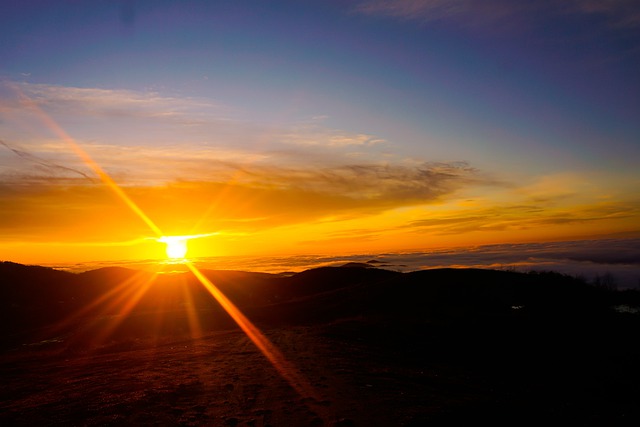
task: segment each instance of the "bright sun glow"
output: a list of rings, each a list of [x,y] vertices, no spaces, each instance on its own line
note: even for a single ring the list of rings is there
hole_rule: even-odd
[[[187,252],[187,243],[185,238],[175,237],[164,237],[159,240],[166,244],[166,253],[169,258],[174,259],[180,259],[184,258]]]
[[[166,244],[166,254],[168,258],[175,260],[184,259],[188,251],[187,240],[200,238],[213,236],[219,233],[207,233],[205,234],[171,236],[163,236],[154,240]]]

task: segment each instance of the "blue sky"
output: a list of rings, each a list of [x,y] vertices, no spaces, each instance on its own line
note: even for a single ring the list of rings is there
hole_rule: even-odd
[[[398,126],[420,134],[398,142],[420,150],[422,134],[455,139],[465,151],[496,137],[496,130],[529,138],[519,144],[554,145],[582,158],[601,154],[602,139],[635,152],[640,108],[638,23],[622,23],[630,8],[615,2],[600,12],[585,13],[587,2],[576,2],[562,10],[551,2],[537,2],[540,6],[518,6],[529,2],[491,2],[482,6],[469,1],[339,2],[141,2],[44,2],[21,2],[6,14],[2,23],[3,78],[63,86],[156,91],[176,96],[203,96],[237,109],[252,118],[296,120],[321,115],[329,116],[328,124],[354,131],[366,130],[389,137],[404,136]],[[507,149],[518,142],[500,141],[497,148]],[[413,4],[407,12],[401,6]],[[620,156],[621,163],[630,156]]]
[[[306,192],[342,194],[349,201],[364,191],[372,205],[346,216],[371,215],[424,205],[431,207],[405,221],[414,224],[431,217],[434,202],[446,205],[449,219],[462,200],[476,200],[476,218],[526,205],[551,219],[574,212],[574,222],[609,220],[613,214],[625,220],[595,229],[594,234],[633,232],[640,204],[636,189],[640,181],[640,7],[633,1],[601,2],[589,0],[555,1],[388,0],[235,2],[121,1],[24,1],[5,5],[0,20],[0,141],[0,182],[7,188],[30,181],[34,187],[91,173],[19,99],[31,99],[124,186],[147,186],[187,181],[222,182],[242,170],[284,191],[303,186]],[[457,180],[431,182],[427,191],[420,179],[435,167],[445,167]],[[589,234],[587,229],[555,230],[557,237]],[[14,205],[15,192],[3,191],[7,206]],[[313,215],[303,215],[295,221],[309,221]],[[305,185],[295,180],[305,171]],[[375,193],[374,187],[395,189]]]

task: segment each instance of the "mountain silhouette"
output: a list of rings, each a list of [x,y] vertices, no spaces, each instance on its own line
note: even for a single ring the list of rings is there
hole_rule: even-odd
[[[493,322],[500,325],[529,324],[606,323],[618,315],[613,308],[617,305],[637,305],[640,300],[636,291],[620,292],[592,286],[578,279],[555,273],[528,273],[475,269],[437,269],[403,273],[373,267],[369,264],[350,263],[340,267],[321,267],[285,276],[274,274],[216,270],[202,270],[205,276],[250,317],[265,323],[299,323],[330,322],[348,318],[386,319],[393,322],[468,322],[470,328],[483,322]],[[191,273],[158,274],[117,267],[109,267],[75,274],[42,267],[3,262],[0,266],[0,307],[3,335],[17,338],[23,333],[51,326],[81,311],[78,322],[93,316],[122,315],[122,307],[133,300],[126,314],[130,316],[164,311],[187,316],[187,305],[197,310],[214,310],[218,318],[226,316],[215,300]]]
[[[322,406],[351,412],[353,418],[337,418],[334,425],[391,425],[402,416],[403,425],[458,425],[484,420],[507,426],[526,415],[533,424],[552,419],[574,425],[636,425],[640,418],[640,345],[638,341],[640,297],[638,291],[618,291],[554,272],[536,273],[475,269],[437,269],[402,273],[366,264],[316,268],[288,275],[203,269],[202,273],[257,326],[333,395],[341,396]],[[248,383],[237,383],[239,377],[264,361],[222,307],[190,272],[159,274],[123,268],[104,268],[77,274],[3,261],[0,265],[1,372],[8,385],[0,393],[1,420],[9,425],[46,423],[48,413],[62,424],[83,424],[88,418],[99,424],[152,409],[168,424],[179,424],[180,414],[190,412],[198,398],[217,402],[220,408],[235,404],[234,393],[240,393],[237,414],[222,425],[234,425],[244,414],[259,388],[272,409],[258,408],[260,415],[279,407],[277,382],[260,382],[252,375]],[[85,405],[61,398],[51,407],[51,394],[38,391],[42,376],[53,384],[66,384],[70,377],[83,379],[86,390],[98,390],[109,399],[86,397],[97,410],[88,413]],[[131,405],[115,406],[106,403],[120,399],[133,399],[129,390],[158,376],[156,362],[172,372],[150,391],[139,392]],[[224,366],[214,377],[186,388],[195,373],[181,368],[196,365],[205,372]],[[225,372],[238,369],[238,358],[251,357],[251,362],[220,385]],[[72,369],[66,374],[39,367],[43,365]],[[131,372],[137,382],[120,380],[124,372]],[[196,419],[206,424],[211,421],[203,411]],[[42,404],[26,398],[27,392],[40,397]],[[369,401],[371,409],[355,411]],[[156,390],[160,387],[169,389],[166,396]]]

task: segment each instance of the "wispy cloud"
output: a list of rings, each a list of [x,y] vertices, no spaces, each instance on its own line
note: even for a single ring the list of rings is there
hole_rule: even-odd
[[[254,120],[243,112],[208,100],[189,97],[167,97],[154,92],[92,88],[67,87],[23,82],[0,85],[3,94],[0,98],[0,107],[7,119],[31,129],[32,134],[38,127],[39,121],[25,103],[25,99],[36,104],[64,126],[68,123],[69,131],[76,140],[103,146],[128,146],[169,147],[178,145],[184,149],[203,147],[252,151],[264,151],[268,145],[270,151],[292,152],[299,149],[333,152],[343,155],[350,150],[362,150],[385,142],[382,138],[365,132],[331,128],[323,123],[322,117],[307,121],[282,121],[276,124]],[[10,141],[10,137],[5,132],[4,139]]]
[[[482,3],[472,0],[365,0],[358,5],[356,10],[365,14],[389,16],[404,19],[424,21],[451,20],[457,21],[463,19],[469,24],[488,24],[514,14],[519,2],[511,2],[500,0],[490,0]]]
[[[488,24],[493,21],[499,20],[517,15],[523,7],[523,2],[503,0],[491,0],[480,2],[472,0],[364,0],[359,3],[355,10],[365,14],[382,15],[399,18],[424,21],[453,20],[463,19],[469,23],[481,23]]]
[[[333,221],[368,216],[399,207],[433,203],[453,195],[459,189],[474,185],[480,178],[474,170],[465,164],[422,164],[415,167],[361,164],[319,169],[263,167],[236,169],[236,179],[227,181],[177,181],[159,186],[129,186],[124,190],[166,233],[175,227],[183,233],[197,227],[193,232],[259,230],[267,228],[333,218]],[[58,234],[89,227],[85,233],[97,239],[108,237],[102,231],[111,237],[121,239],[146,233],[146,227],[134,218],[101,185],[72,185],[55,181],[47,184],[41,182],[24,188],[13,185],[0,185],[0,202],[8,208],[0,212],[0,232],[7,239],[16,231],[25,236],[25,230],[30,230],[37,236],[52,235],[58,239]],[[102,218],[100,229],[93,226],[97,218]],[[225,168],[234,167],[226,163]]]
[[[617,27],[636,28],[640,26],[640,8],[637,0],[574,0],[569,2],[569,8],[573,8],[578,13],[602,15],[606,18],[610,25]]]
[[[293,126],[290,130],[281,132],[277,137],[281,142],[291,144],[303,146],[315,146],[320,145],[330,147],[361,146],[367,146],[384,143],[385,140],[370,134],[360,133],[352,133],[334,129],[327,128],[316,125],[305,125],[303,126]]]
[[[267,168],[248,171],[247,181],[254,185],[261,185],[280,188],[291,187],[310,192],[337,194],[356,200],[381,201],[394,201],[404,203],[419,201],[427,202],[454,191],[460,187],[481,181],[476,171],[466,163],[426,163],[415,166],[392,165],[388,164],[351,164],[334,167],[316,168],[289,168],[283,169]]]
[[[494,231],[517,231],[539,229],[543,229],[548,226],[594,223],[600,221],[628,219],[637,218],[640,213],[640,206],[636,203],[597,203],[585,206],[573,206],[569,209],[559,209],[541,205],[499,205],[483,209],[460,210],[448,217],[434,218],[427,218],[411,222],[401,226],[414,232],[440,235],[454,235],[472,232]]]
[[[534,1],[490,0],[483,1],[469,0],[365,0],[358,3],[356,11],[364,14],[384,16],[427,22],[436,21],[451,21],[463,26],[490,28],[498,25],[505,29],[514,29],[519,26],[532,24],[537,18],[541,20],[553,17],[572,15],[599,15],[605,18],[610,26],[632,28],[640,27],[640,9],[636,0],[574,0],[559,2],[550,0]]]
[[[11,151],[13,153],[20,158],[25,160],[30,163],[44,169],[47,179],[51,178],[51,174],[52,172],[57,178],[61,172],[65,178],[70,173],[75,175],[79,175],[91,182],[94,182],[94,178],[87,173],[81,170],[55,163],[39,157],[17,147],[8,144],[0,139],[0,145]],[[21,179],[25,178],[23,174],[20,178]],[[2,176],[0,173],[0,179]]]
[[[162,97],[156,94],[130,91],[66,87],[21,83],[17,90],[62,124],[70,123],[68,131],[92,158],[156,218],[175,216],[175,211],[166,209],[167,204],[185,206],[180,213],[184,224],[202,223],[203,212],[214,210],[219,226],[257,228],[331,217],[352,217],[417,204],[432,203],[453,194],[460,189],[486,182],[481,173],[465,162],[434,163],[379,155],[373,148],[386,141],[364,132],[352,132],[323,126],[319,120],[268,127],[243,119],[223,120],[213,110],[215,106],[190,99]],[[97,215],[109,203],[99,183],[86,182],[90,175],[82,161],[74,155],[67,142],[35,134],[25,141],[2,140],[5,153],[0,152],[0,198],[13,208],[2,213],[6,224],[19,224],[21,212],[40,212],[32,218],[34,227],[55,225],[61,228]],[[5,102],[11,119],[38,120],[18,97]],[[58,213],[63,203],[75,209],[62,215],[44,212],[49,208]],[[83,116],[83,126],[73,125],[77,115]],[[156,119],[180,116],[180,120],[168,121]],[[50,217],[48,224],[42,224],[42,215]],[[156,133],[160,139],[143,139]],[[23,162],[16,166],[15,157]]]
[[[14,90],[18,91],[26,98],[48,111],[54,113],[71,113],[86,116],[147,118],[156,118],[165,120],[185,118],[186,115],[192,115],[205,109],[210,110],[214,109],[221,113],[229,110],[225,106],[214,104],[208,100],[185,97],[168,97],[152,91],[138,91],[118,89],[87,88],[28,83],[11,83]],[[14,102],[13,107],[21,108],[20,102]]]

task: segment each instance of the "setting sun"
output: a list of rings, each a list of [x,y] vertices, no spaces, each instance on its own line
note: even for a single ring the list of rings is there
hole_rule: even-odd
[[[187,252],[187,245],[186,238],[182,237],[162,237],[159,241],[166,244],[166,253],[168,258],[175,259],[180,259],[184,258]]]
[[[168,258],[172,260],[180,260],[186,257],[188,250],[187,241],[193,239],[199,239],[214,236],[219,233],[209,233],[188,235],[184,235],[162,236],[163,237],[152,239],[166,245],[165,251]],[[198,249],[196,246],[195,250],[196,254]]]

